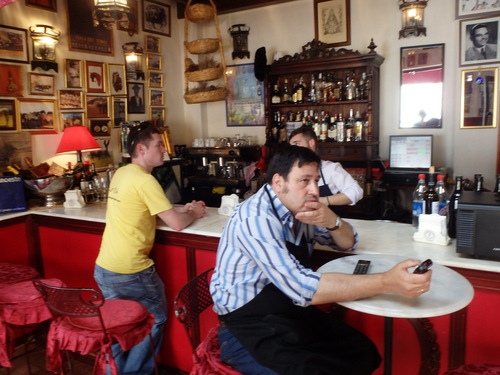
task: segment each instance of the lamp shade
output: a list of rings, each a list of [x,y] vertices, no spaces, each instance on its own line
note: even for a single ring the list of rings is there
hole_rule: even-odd
[[[62,153],[74,151],[87,151],[98,150],[102,148],[99,144],[89,132],[86,127],[82,126],[70,126],[65,129],[61,140],[57,149],[56,153]]]

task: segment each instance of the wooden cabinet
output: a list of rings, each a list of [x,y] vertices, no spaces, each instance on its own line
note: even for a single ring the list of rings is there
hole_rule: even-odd
[[[346,120],[352,108],[354,114],[359,113],[365,126],[366,134],[362,141],[328,142],[318,142],[318,152],[322,159],[340,162],[346,168],[362,168],[365,173],[365,200],[373,197],[372,184],[373,176],[372,171],[373,161],[379,160],[379,148],[380,66],[385,59],[374,51],[376,47],[373,42],[368,47],[370,52],[363,54],[359,52],[342,48],[338,49],[330,48],[324,43],[314,40],[302,47],[302,52],[292,56],[286,55],[269,66],[266,84],[266,142],[269,158],[278,150],[283,141],[279,141],[274,124],[277,112],[289,122],[293,122],[305,112],[323,112],[332,116],[341,114]],[[317,80],[320,74],[332,83],[333,90],[346,82],[346,77],[354,78],[356,85],[364,73],[368,77],[366,90],[349,101],[343,94],[335,99],[335,95],[320,95],[320,100],[311,100],[309,94],[312,79]],[[292,103],[273,103],[272,96],[275,85],[282,91],[285,79],[288,83],[289,91],[293,91],[294,82],[303,81],[305,86],[302,102]],[[282,130],[286,124],[281,123]]]

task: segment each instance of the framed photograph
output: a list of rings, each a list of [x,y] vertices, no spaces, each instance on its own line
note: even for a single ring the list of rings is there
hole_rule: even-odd
[[[126,121],[127,121],[127,97],[113,97],[112,100],[112,107],[113,111],[112,118],[113,125],[115,128],[120,127],[121,122]]]
[[[22,66],[5,64],[0,64],[0,96],[24,96],[23,77],[23,70]]]
[[[88,120],[88,128],[92,136],[97,137],[109,137],[111,134],[111,124],[110,120],[106,119],[101,119],[97,120]]]
[[[125,83],[126,81],[125,68],[125,64],[108,64],[108,75],[110,91],[110,95],[126,95],[127,92]]]
[[[64,67],[65,81],[65,88],[83,88],[82,64],[82,60],[70,59],[65,59]]]
[[[149,105],[152,106],[163,106],[164,104],[164,92],[162,91],[150,90],[150,96]]]
[[[17,131],[17,116],[15,99],[0,99],[0,132],[11,131]]]
[[[161,47],[160,38],[149,35],[145,35],[145,52],[160,53],[161,51]]]
[[[85,61],[86,81],[86,91],[90,93],[102,93],[106,92],[105,83],[105,67],[104,69],[105,64],[101,62]]]
[[[128,112],[129,114],[136,113],[145,113],[145,104],[144,97],[145,99],[144,88],[144,84],[142,83],[127,82],[127,86],[128,98],[127,96]]]
[[[148,53],[146,57],[147,63],[147,69],[150,70],[161,70],[162,64],[162,56],[160,55]]]
[[[69,50],[90,53],[108,55],[113,56],[113,30],[106,29],[101,24],[97,27],[93,27],[93,18],[92,14],[94,7],[94,2],[86,0],[65,0],[67,12],[68,22],[68,38]]]
[[[496,12],[500,11],[500,2],[496,1],[465,0],[456,0],[456,19],[469,17],[486,16],[492,16]]]
[[[143,31],[162,35],[170,37],[171,33],[170,10],[170,5],[156,1],[150,0],[142,0],[143,4],[142,15],[143,13]]]
[[[86,95],[86,110],[87,118],[109,118],[109,96],[90,95]]]
[[[128,4],[131,8],[132,12],[128,17],[127,21],[120,21],[116,22],[117,30],[125,31],[131,36],[138,33],[138,0],[128,0]]]
[[[37,132],[40,131],[56,131],[55,102],[55,100],[18,99],[19,111],[19,122],[21,131]]]
[[[57,0],[26,0],[26,5],[38,8],[55,12],[57,12]]]
[[[76,90],[59,90],[59,109],[83,109],[83,92]]]
[[[85,125],[84,118],[84,112],[61,112],[60,115],[62,127],[61,131],[68,127],[73,126],[83,126]]]
[[[263,83],[257,80],[254,73],[254,64],[238,65],[228,66],[226,70],[228,81],[228,85],[229,93],[226,99],[227,126],[265,126],[265,111],[264,90]]]
[[[148,86],[154,88],[162,88],[163,86],[163,73],[148,72]]]
[[[55,77],[52,75],[43,74],[35,73],[29,73],[29,88],[30,86],[29,93],[31,95],[36,95],[55,96],[54,82],[55,84]]]
[[[500,51],[499,47],[500,31],[500,15],[499,17],[465,20],[460,20],[460,66],[486,64],[494,63],[500,61]]]
[[[315,39],[316,39],[331,46],[339,46],[350,45],[350,0],[314,0]]]
[[[461,105],[460,128],[472,129],[487,128],[495,128],[497,123],[498,109],[498,67],[490,68],[466,70],[462,70],[461,91]]]
[[[150,119],[156,121],[160,120],[163,121],[165,120],[165,108],[157,108],[151,107],[150,110]]]
[[[15,27],[0,25],[0,40],[3,40],[0,44],[0,61],[5,61],[21,63],[28,63],[29,57],[27,39],[27,30]]]

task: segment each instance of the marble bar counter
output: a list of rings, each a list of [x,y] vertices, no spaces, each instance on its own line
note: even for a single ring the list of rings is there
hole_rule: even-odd
[[[478,259],[456,252],[455,239],[447,246],[443,246],[413,241],[413,235],[417,228],[409,224],[386,221],[376,221],[349,219],[344,219],[355,227],[359,234],[359,243],[353,254],[381,254],[400,255],[422,260],[430,258],[435,262],[444,266],[500,273],[500,261],[489,259]],[[0,215],[0,222],[8,219],[31,214],[35,215],[87,221],[105,223],[106,205],[102,203],[95,203],[80,209],[70,209],[62,207],[41,209],[5,215]],[[217,208],[208,207],[206,216],[182,231],[182,233],[219,238],[229,217],[218,214]],[[158,219],[158,231],[174,231]],[[332,251],[329,247],[317,245],[317,250]]]

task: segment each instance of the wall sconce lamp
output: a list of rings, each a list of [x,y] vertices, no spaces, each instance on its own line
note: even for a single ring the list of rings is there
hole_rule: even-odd
[[[94,0],[93,21],[95,27],[101,25],[107,29],[111,29],[116,22],[128,22],[132,13],[132,9],[128,4],[128,0]]]
[[[399,8],[402,12],[402,28],[399,33],[399,38],[403,37],[405,38],[408,36],[413,35],[418,36],[422,33],[426,37],[426,29],[424,26],[424,10],[427,4],[428,0],[399,0]]]
[[[30,27],[30,34],[33,41],[33,59],[31,63],[32,70],[34,70],[38,67],[46,71],[52,69],[57,72],[58,70],[58,64],[54,61],[56,60],[55,45],[57,44],[60,34],[61,33],[52,27],[47,25],[40,25],[42,24]]]
[[[243,59],[245,57],[250,58],[250,53],[248,49],[248,37],[250,28],[243,24],[238,24],[231,26],[228,30],[233,38],[233,46],[232,59],[239,58]]]
[[[145,79],[144,73],[142,69],[142,62],[143,48],[139,46],[137,42],[127,42],[122,47],[124,52],[127,77],[127,79]]]

